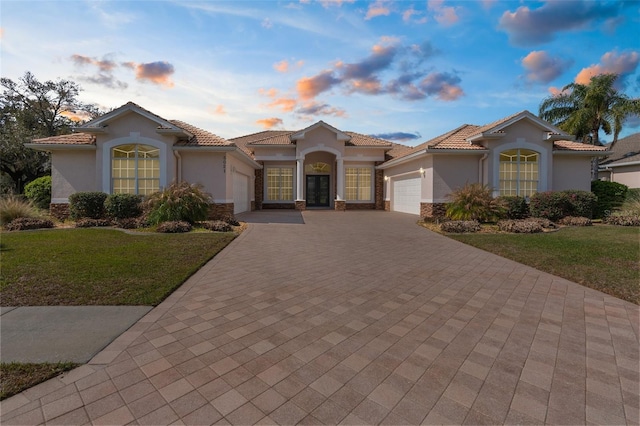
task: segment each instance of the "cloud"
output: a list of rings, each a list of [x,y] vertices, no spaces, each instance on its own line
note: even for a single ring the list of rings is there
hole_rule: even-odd
[[[79,80],[103,86],[114,89],[125,89],[129,86],[124,82],[119,80],[112,74],[118,65],[114,60],[110,59],[110,54],[105,56],[101,59],[78,54],[73,54],[69,59],[78,67],[92,66],[97,68],[97,73],[90,76],[78,76]]]
[[[588,84],[593,76],[608,73],[618,74],[620,77],[618,81],[622,84],[625,77],[635,72],[640,61],[640,56],[638,52],[632,51],[618,54],[616,50],[606,53],[602,56],[599,64],[594,64],[581,70],[575,78],[575,82],[581,84]]]
[[[289,69],[289,65],[288,61],[284,60],[281,61],[273,65],[273,67],[276,71],[284,73],[288,71]]]
[[[591,27],[598,21],[617,18],[625,6],[624,2],[596,2],[588,0],[565,1],[561,0],[549,0],[541,6],[535,9],[531,9],[527,6],[520,6],[515,12],[505,11],[499,20],[499,28],[506,32],[511,43],[518,46],[531,46],[552,41],[559,32]]]
[[[284,112],[290,112],[294,110],[298,103],[297,99],[291,98],[277,98],[267,105],[270,108],[278,108]]]
[[[465,94],[459,84],[461,80],[458,76],[448,73],[443,73],[433,72],[428,75],[419,83],[418,88],[427,95],[434,95],[439,99],[446,101],[454,101]]]
[[[319,0],[319,1],[324,8],[328,8],[332,6],[340,7],[344,4],[348,4],[353,3],[356,1],[354,0]],[[303,1],[301,0],[301,3],[309,3],[304,1]]]
[[[527,56],[522,59],[521,64],[526,70],[525,79],[530,82],[547,84],[558,77],[571,65],[572,61],[562,59],[558,57],[552,57],[545,51],[532,51]]]
[[[255,122],[260,125],[264,128],[266,129],[270,129],[276,127],[282,127],[283,123],[283,119],[273,117],[273,118],[260,119]]]
[[[76,123],[80,123],[88,121],[93,118],[91,114],[85,111],[66,110],[59,114],[63,116]]]
[[[440,24],[444,26],[451,26],[455,24],[460,20],[457,14],[457,8],[444,6],[444,0],[428,0],[427,7],[428,11],[434,12],[434,19]]]
[[[135,68],[136,79],[144,82],[148,82],[170,88],[174,86],[174,84],[169,77],[175,72],[173,65],[165,61],[156,61],[156,62],[137,64]]]
[[[333,70],[326,70],[313,77],[302,77],[296,84],[296,89],[300,98],[304,100],[309,100],[314,98],[321,93],[329,90],[334,86],[342,82],[334,76]]]
[[[369,4],[369,7],[365,16],[365,20],[369,20],[375,17],[382,16],[387,16],[392,12],[389,6],[390,2],[387,0],[378,0],[375,2]]]
[[[318,103],[313,101],[304,104],[304,105],[296,110],[296,113],[300,115],[328,115],[338,117],[346,117],[346,111],[342,109],[333,107],[325,103]]]
[[[375,134],[369,135],[372,137],[386,140],[401,141],[407,141],[419,139],[423,136],[418,132],[413,133],[401,132],[393,132],[391,133],[385,133]]]
[[[431,96],[447,101],[455,100],[464,94],[459,84],[461,80],[454,74],[424,71],[423,62],[440,52],[428,42],[406,46],[401,45],[397,39],[389,37],[383,37],[380,42],[373,47],[370,55],[358,61],[349,63],[337,61],[331,69],[327,69],[316,75],[298,80],[296,88],[299,98],[305,101],[313,100],[319,95],[339,86],[349,93],[359,93],[369,95],[390,94],[406,100],[419,100]],[[383,77],[395,71],[399,71],[398,77],[389,79],[385,84]]]
[[[261,25],[263,28],[270,29],[273,27],[273,23],[272,22],[269,18],[265,18],[261,23]]]
[[[415,15],[416,16],[420,16],[424,13],[419,11],[415,10],[413,6],[412,5],[409,9],[405,10],[402,14],[402,18],[405,23],[408,23],[412,21],[412,17]],[[413,22],[420,24],[426,23],[429,19],[425,16],[421,18],[413,20]]]
[[[207,109],[208,112],[213,115],[226,115],[227,113],[223,105],[222,104],[218,104],[218,105],[214,107],[210,106]]]
[[[0,40],[4,38],[4,28],[0,27]]]

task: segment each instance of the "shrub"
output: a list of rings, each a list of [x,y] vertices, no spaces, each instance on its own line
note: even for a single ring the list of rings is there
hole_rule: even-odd
[[[607,216],[604,220],[604,222],[611,225],[622,226],[640,226],[640,214],[629,212],[621,212]]]
[[[139,228],[144,227],[144,225],[139,218],[124,218],[122,219],[116,219],[115,221],[115,225],[120,228],[125,229],[135,229]]]
[[[13,220],[5,227],[7,231],[14,231],[36,229],[49,228],[53,228],[54,224],[51,220],[47,219],[28,217],[21,217]]]
[[[51,176],[43,176],[32,181],[25,185],[24,190],[24,195],[37,207],[43,209],[47,209],[51,201]]]
[[[443,232],[456,233],[471,233],[479,231],[481,229],[480,224],[477,220],[461,221],[463,220],[455,220],[451,221],[444,222],[439,226]]]
[[[75,227],[78,228],[102,227],[107,227],[113,225],[109,219],[98,219],[86,218],[82,218],[75,222]]]
[[[192,227],[190,223],[183,221],[167,221],[160,224],[157,228],[157,232],[164,233],[185,233],[191,231]]]
[[[594,218],[602,218],[609,214],[614,210],[621,206],[628,191],[628,186],[615,182],[596,180],[591,182],[591,191],[596,195],[598,200],[594,212]]]
[[[498,202],[502,205],[504,210],[504,214],[507,219],[523,219],[529,217],[529,207],[525,198],[517,196],[502,196],[498,198]]]
[[[104,203],[105,211],[108,216],[115,219],[119,219],[134,218],[140,216],[142,212],[142,197],[138,195],[132,194],[121,193],[119,194],[114,194],[108,195]]]
[[[209,202],[210,196],[204,192],[201,185],[192,185],[186,182],[173,184],[162,191],[150,195],[146,203],[148,211],[148,219],[151,224],[155,225],[162,222],[173,221],[185,221],[191,224],[207,219],[209,208]]]
[[[9,195],[10,196],[0,198],[0,225],[6,225],[18,218],[31,218],[37,216],[37,212],[32,204],[17,196]]]
[[[558,227],[555,223],[548,219],[544,218],[538,218],[540,217],[535,218],[531,217],[533,218],[528,218],[527,220],[535,222],[539,224],[545,229],[557,229]]]
[[[590,226],[593,224],[592,223],[591,219],[584,217],[567,216],[561,219],[560,218],[559,224],[567,226]]]
[[[539,221],[526,219],[520,219],[518,220],[511,219],[507,220],[502,220],[498,222],[498,229],[504,232],[517,233],[538,233],[543,232],[543,226]]]
[[[620,207],[620,211],[628,212],[633,213],[640,216],[640,188],[634,188],[628,190],[625,200]]]
[[[451,219],[456,220],[475,220],[485,222],[495,220],[503,213],[503,209],[497,199],[492,198],[492,192],[490,187],[476,183],[474,184],[467,184],[463,187],[453,192],[449,197],[452,201],[447,205],[446,212],[446,216]]]
[[[554,221],[566,216],[579,216],[591,218],[597,201],[596,197],[593,193],[586,191],[578,191],[568,190],[570,191],[545,192],[537,193],[532,196],[530,200],[530,212],[532,216],[544,218]]]
[[[202,222],[202,226],[206,229],[213,231],[222,232],[229,232],[233,230],[232,226],[228,222],[222,221],[204,221],[206,222]]]
[[[108,194],[101,192],[78,192],[73,194],[69,198],[69,208],[70,216],[73,220],[77,220],[83,218],[101,219],[105,217],[105,211],[104,204]]]
[[[233,214],[228,214],[221,217],[221,220],[232,226],[238,226],[241,224],[240,223],[235,217]]]

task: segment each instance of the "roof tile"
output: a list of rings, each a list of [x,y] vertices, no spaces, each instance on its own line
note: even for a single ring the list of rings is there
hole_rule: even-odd
[[[35,139],[32,142],[36,144],[40,144],[47,145],[45,144],[58,145],[95,145],[96,139],[94,135],[86,133],[75,133],[50,137]]]

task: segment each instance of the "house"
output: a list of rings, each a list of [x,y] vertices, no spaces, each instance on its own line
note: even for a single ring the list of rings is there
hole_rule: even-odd
[[[598,179],[616,182],[626,185],[630,188],[640,188],[640,133],[635,133],[612,143],[609,147],[611,155],[599,163]]]
[[[124,192],[148,194],[177,181],[199,182],[212,197],[212,214],[237,213],[258,209],[372,209],[396,211],[428,217],[440,215],[449,194],[466,183],[480,183],[494,188],[494,195],[512,195],[529,196],[538,191],[574,189],[590,190],[590,158],[607,154],[604,148],[571,141],[570,136],[527,111],[523,111],[485,126],[464,125],[415,147],[404,146],[362,134],[340,130],[322,121],[297,131],[272,130],[230,139],[226,139],[181,121],[165,119],[129,101],[121,107],[78,127],[74,134],[33,140],[29,147],[52,152],[52,214],[63,218],[68,213],[68,198],[72,193],[82,191]]]

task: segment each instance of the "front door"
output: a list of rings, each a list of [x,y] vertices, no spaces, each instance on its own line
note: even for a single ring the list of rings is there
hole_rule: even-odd
[[[306,207],[330,207],[330,192],[329,175],[306,175]]]

